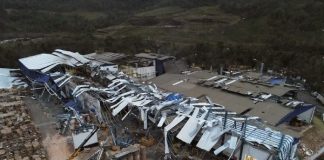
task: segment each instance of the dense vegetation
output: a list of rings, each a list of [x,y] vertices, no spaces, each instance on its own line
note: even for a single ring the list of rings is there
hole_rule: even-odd
[[[91,52],[97,49],[101,49],[132,54],[146,50],[179,56],[186,56],[188,61],[207,68],[211,66],[216,68],[222,65],[256,65],[253,59],[265,62],[267,68],[278,70],[283,70],[293,75],[302,75],[318,90],[324,90],[324,2],[319,0],[90,0],[0,0],[0,40],[25,37],[32,39],[9,43],[0,44],[0,54],[3,61],[0,66],[14,66],[13,59],[40,52],[47,52],[57,48],[63,48],[83,52]]]

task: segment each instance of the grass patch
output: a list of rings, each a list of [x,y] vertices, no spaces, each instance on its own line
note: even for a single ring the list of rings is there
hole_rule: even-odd
[[[102,12],[97,12],[81,11],[74,11],[70,12],[59,12],[63,15],[72,16],[79,16],[84,18],[88,20],[94,20],[99,18],[106,17],[106,14]]]
[[[145,19],[147,17],[153,17],[159,23],[147,26],[133,25],[130,23],[124,23],[114,26],[98,30],[104,32],[97,32],[96,34],[103,37],[108,35],[114,37],[139,36],[147,39],[177,43],[192,44],[201,42],[216,43],[220,40],[224,40],[225,38],[222,33],[225,28],[227,28],[236,23],[240,21],[240,17],[229,14],[224,12],[217,6],[209,6],[205,7],[199,7],[187,10],[185,10],[179,7],[166,7],[143,12],[136,14],[135,20]],[[177,22],[180,24],[173,23],[171,22]]]
[[[179,7],[171,6],[173,7],[167,7],[159,8],[143,12],[136,14],[135,16],[141,17],[148,16],[164,16],[173,15],[177,13],[182,12],[185,10]]]

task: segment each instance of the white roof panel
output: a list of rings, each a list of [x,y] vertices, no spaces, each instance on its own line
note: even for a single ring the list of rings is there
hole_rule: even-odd
[[[84,139],[88,137],[88,135],[94,130],[89,130],[88,132],[84,132],[77,134],[72,133],[72,137],[74,146],[75,149],[79,147],[84,140]],[[93,144],[98,143],[98,139],[97,132],[87,141],[88,142],[84,145],[85,147]]]
[[[71,57],[58,52],[53,52],[52,54],[62,58],[66,60],[66,64],[70,65],[71,66],[78,66],[83,64],[81,63],[77,60]]]
[[[56,63],[61,63],[65,61],[65,60],[57,56],[49,54],[39,54],[37,55],[36,55],[24,58],[19,59],[19,61],[23,64],[29,69],[39,70],[47,67]]]
[[[72,52],[59,49],[56,49],[55,52],[58,52],[71,57],[84,64],[89,62],[90,60],[87,59],[83,56],[76,52]]]

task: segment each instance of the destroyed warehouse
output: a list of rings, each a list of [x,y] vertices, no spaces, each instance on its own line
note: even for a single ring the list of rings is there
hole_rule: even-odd
[[[99,145],[99,150],[91,157],[111,159],[134,159],[150,159],[155,156],[164,158],[179,159],[187,157],[195,157],[192,159],[251,159],[255,160],[264,159],[278,159],[282,160],[295,159],[300,136],[312,120],[316,106],[292,99],[287,95],[294,91],[297,87],[285,85],[282,78],[269,76],[250,71],[224,74],[218,74],[206,71],[197,71],[181,73],[165,73],[164,61],[174,61],[174,57],[148,53],[140,53],[131,58],[119,53],[108,53],[82,55],[78,53],[58,49],[51,53],[45,53],[19,59],[19,68],[27,80],[34,97],[40,100],[59,102],[66,113],[57,116],[61,123],[60,130],[61,134],[72,134],[75,149],[79,148],[89,134],[94,134],[84,146]],[[100,141],[98,132],[93,132],[98,128],[107,134],[104,141]],[[121,148],[118,152],[109,152],[109,146],[117,146]],[[147,143],[152,140],[152,144]],[[142,146],[146,146],[146,151]]]

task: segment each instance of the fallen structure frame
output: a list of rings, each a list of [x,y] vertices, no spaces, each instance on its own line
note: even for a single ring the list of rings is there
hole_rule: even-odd
[[[58,50],[46,57],[58,56],[50,62],[36,66],[30,64],[38,59],[38,56],[28,57],[19,61],[21,71],[28,79],[33,90],[41,89],[43,94],[45,91],[61,100],[67,109],[71,110],[81,125],[84,121],[80,111],[83,110],[94,113],[99,123],[105,123],[109,128],[116,117],[124,119],[131,115],[138,117],[143,123],[143,127],[146,131],[150,126],[155,125],[163,130],[164,135],[165,157],[167,158],[174,154],[168,137],[170,132],[178,128],[176,137],[183,142],[189,144],[194,144],[198,148],[208,152],[212,151],[215,156],[221,153],[226,154],[230,158],[235,157],[241,159],[251,156],[257,159],[278,159],[282,160],[295,159],[295,154],[299,139],[268,128],[256,126],[248,123],[258,119],[258,117],[243,117],[231,112],[227,112],[225,107],[213,102],[206,96],[206,102],[193,97],[185,97],[176,93],[169,93],[161,91],[153,84],[144,84],[135,82],[129,77],[121,72],[105,70],[100,70],[100,68],[91,68],[90,61],[77,53],[60,50]],[[104,87],[95,85],[90,81],[86,84],[74,84],[71,80],[73,76],[54,68],[63,64],[72,67],[83,66],[92,72],[90,75],[95,75],[97,80],[104,81],[107,85]],[[80,106],[78,101],[83,101],[82,95],[90,92],[100,102],[95,105],[88,105]],[[258,152],[247,152],[253,148]]]

